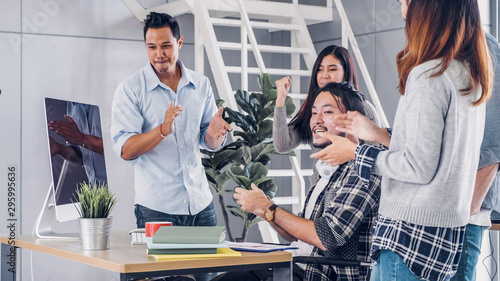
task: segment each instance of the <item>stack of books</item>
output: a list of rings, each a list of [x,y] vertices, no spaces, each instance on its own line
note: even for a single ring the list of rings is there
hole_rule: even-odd
[[[146,241],[148,246],[147,253],[157,260],[165,259],[208,258],[214,257],[241,256],[239,252],[230,249],[228,244],[225,240],[226,234],[224,226],[217,226],[213,227],[205,226],[161,226],[152,237],[146,237]]]

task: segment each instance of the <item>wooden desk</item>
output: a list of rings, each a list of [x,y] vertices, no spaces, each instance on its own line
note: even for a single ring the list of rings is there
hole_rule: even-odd
[[[86,251],[74,246],[80,240],[41,239],[31,235],[18,236],[15,241],[16,247],[30,250],[55,256],[79,262],[85,264],[105,269],[117,273],[122,281],[131,278],[200,273],[207,272],[238,271],[274,268],[274,280],[291,280],[291,265],[292,255],[287,252],[258,253],[254,252],[242,252],[242,257],[232,257],[212,258],[157,261],[146,254],[146,245],[131,245],[129,236],[127,232],[115,232],[111,234],[110,249],[99,251]],[[12,273],[7,271],[8,254],[11,248],[6,237],[1,237],[2,257],[2,280],[7,277],[11,280]]]
[[[488,230],[495,230],[500,231],[500,224],[493,223],[490,229]]]

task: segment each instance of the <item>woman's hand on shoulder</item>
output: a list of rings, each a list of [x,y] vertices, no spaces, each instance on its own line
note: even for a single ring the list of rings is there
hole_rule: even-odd
[[[330,134],[331,133],[324,132],[319,134],[327,138],[331,141],[331,144],[326,147],[322,150],[315,153],[311,154],[310,158],[316,158],[329,165],[334,166],[342,164],[350,160],[355,159],[355,153],[357,145],[357,142],[354,142],[348,138]]]
[[[376,142],[379,140],[380,128],[366,117],[360,113],[356,111],[348,111],[347,113],[338,115],[334,117],[334,123],[337,131],[352,135],[357,138],[365,141]]]

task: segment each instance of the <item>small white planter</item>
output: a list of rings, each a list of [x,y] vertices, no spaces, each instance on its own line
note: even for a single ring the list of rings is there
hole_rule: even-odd
[[[79,218],[80,226],[80,233],[82,249],[85,250],[104,250],[109,249],[112,219],[112,216],[107,218]]]

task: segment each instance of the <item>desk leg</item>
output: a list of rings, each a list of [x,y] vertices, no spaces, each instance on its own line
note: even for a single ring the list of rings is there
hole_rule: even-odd
[[[4,281],[15,281],[16,279],[16,261],[17,263],[16,247],[1,243],[1,266],[0,264],[1,270],[1,276],[0,280]]]
[[[273,280],[276,281],[292,281],[292,270],[293,266],[291,262],[289,267],[279,268],[273,268]]]

